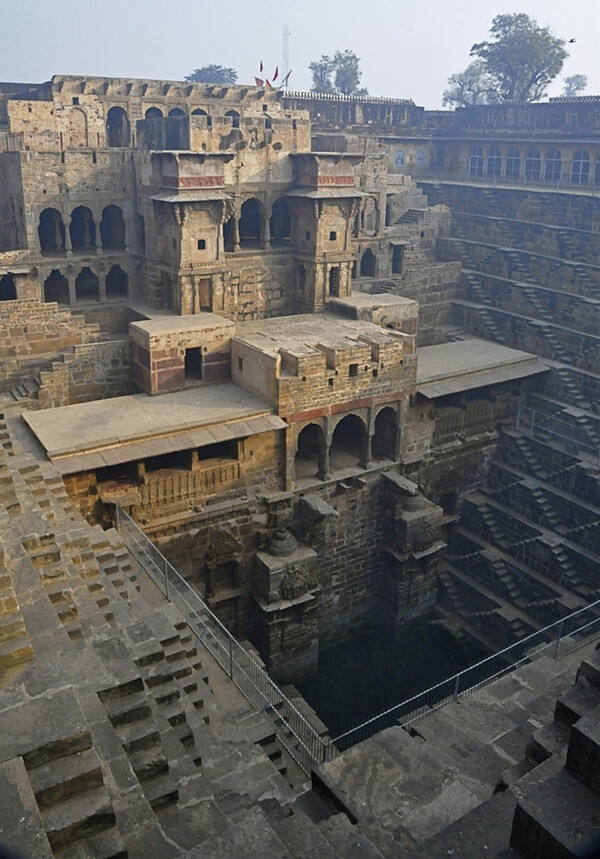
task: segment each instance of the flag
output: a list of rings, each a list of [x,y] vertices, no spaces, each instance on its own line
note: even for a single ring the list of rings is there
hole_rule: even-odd
[[[288,71],[283,80],[282,83],[283,86],[287,86],[287,82],[291,74],[291,70],[289,71]]]
[[[256,87],[260,87],[264,86],[264,81],[261,79],[255,76],[254,78],[255,82]]]
[[[271,83],[266,78],[265,83],[266,88],[270,89],[273,88]]]
[[[278,75],[278,66],[277,66],[274,74],[272,80],[275,81],[277,79]]]
[[[261,59],[260,64],[259,71],[262,72],[263,70],[263,63]]]

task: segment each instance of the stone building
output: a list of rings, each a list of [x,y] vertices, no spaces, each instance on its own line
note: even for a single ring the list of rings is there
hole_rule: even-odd
[[[429,112],[406,100],[326,96],[238,86],[58,76],[44,85],[0,84],[0,519],[0,573],[3,619],[0,655],[0,722],[22,714],[23,736],[2,731],[1,783],[23,798],[0,815],[0,843],[13,816],[31,821],[19,834],[31,855],[231,855],[244,824],[263,852],[296,857],[302,843],[321,855],[351,856],[356,837],[373,856],[436,855],[451,843],[453,820],[478,833],[475,810],[500,786],[519,785],[534,762],[547,758],[558,786],[566,743],[584,810],[599,785],[581,756],[597,761],[597,738],[583,713],[597,704],[598,664],[591,656],[578,687],[559,712],[557,736],[537,733],[524,755],[529,713],[502,712],[506,737],[480,771],[470,758],[463,774],[449,749],[437,750],[449,770],[443,775],[400,727],[340,755],[313,774],[312,792],[270,717],[277,708],[249,706],[207,653],[201,661],[184,619],[171,605],[149,605],[138,592],[143,578],[113,527],[119,509],[129,514],[219,620],[281,683],[295,682],[316,670],[320,651],[376,626],[395,633],[420,615],[432,616],[462,644],[497,651],[598,600],[600,540],[598,368],[599,324],[597,99]],[[445,786],[439,796],[424,777],[404,818],[374,804],[360,811],[360,790],[346,770],[382,755]],[[562,840],[516,787],[504,804],[496,844],[507,847],[514,813],[513,845],[541,856]],[[546,707],[575,679],[549,663]],[[291,686],[285,688],[312,726],[320,722]],[[536,680],[524,675],[524,697],[533,700]],[[435,743],[427,720],[419,736]],[[564,734],[581,715],[582,732]]]

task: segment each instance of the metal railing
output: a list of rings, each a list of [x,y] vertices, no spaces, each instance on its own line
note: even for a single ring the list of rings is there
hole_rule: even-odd
[[[595,637],[600,636],[600,599],[589,605],[536,632],[521,639],[510,646],[459,672],[424,691],[392,707],[329,741],[325,751],[325,760],[391,726],[409,726],[448,703],[472,693],[484,685],[542,655],[548,655],[555,659],[560,658],[582,646]]]
[[[333,739],[323,738],[288,699],[259,664],[234,638],[198,595],[123,509],[116,505],[116,525],[127,549],[162,592],[181,612],[191,630],[244,696],[257,710],[266,714],[273,720],[274,731],[280,743],[308,775],[315,766],[334,758],[338,753],[388,727],[395,725],[409,726],[450,701],[463,697],[495,679],[543,655],[557,659],[579,648],[595,637],[600,636],[600,599],[593,603],[530,635],[366,721]]]
[[[516,428],[531,438],[548,438],[561,446],[566,452],[574,454],[582,453],[592,458],[595,462],[600,463],[600,448],[590,443],[583,429],[555,415],[548,415],[526,406],[519,406],[516,421]]]
[[[194,634],[252,706],[272,719],[275,733],[280,743],[307,774],[325,759],[326,742],[282,692],[260,665],[229,632],[199,596],[124,510],[116,505],[116,526],[128,550],[169,601],[179,609]]]

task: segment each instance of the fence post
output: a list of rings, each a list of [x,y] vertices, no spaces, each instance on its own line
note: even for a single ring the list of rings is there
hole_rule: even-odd
[[[231,637],[229,637],[229,660],[230,666],[229,673],[230,679],[234,680],[233,679],[233,641]]]
[[[168,581],[167,568],[167,562],[166,557],[165,559],[163,559],[164,563],[163,565],[164,569],[165,589],[165,595],[168,601],[169,597]]]
[[[556,660],[557,658],[559,644],[561,640],[562,636],[562,632],[564,623],[564,619],[562,619],[559,625],[553,659]]]
[[[460,673],[456,675],[456,676],[453,693],[453,699],[457,701],[458,693],[459,693]]]

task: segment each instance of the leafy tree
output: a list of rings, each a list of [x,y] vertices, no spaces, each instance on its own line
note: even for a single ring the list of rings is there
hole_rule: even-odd
[[[475,60],[463,72],[451,75],[448,80],[448,87],[443,96],[443,104],[450,106],[465,106],[483,104],[494,104],[500,101],[493,76],[488,71],[485,62],[481,60]]]
[[[193,72],[185,77],[185,81],[207,83],[230,84],[235,84],[237,80],[238,74],[234,68],[212,64],[194,70]]]
[[[535,20],[523,13],[497,15],[493,20],[490,32],[492,40],[472,45],[470,54],[485,62],[488,71],[496,81],[499,95],[503,101],[511,100],[526,102],[538,100],[545,94],[550,83],[561,71],[567,54],[564,48],[565,41],[553,36],[548,27],[540,27]]]
[[[354,94],[367,94],[366,88],[358,88],[362,74],[359,67],[359,58],[351,51],[347,49],[342,52],[336,51],[332,58],[323,54],[320,59],[309,64],[309,68],[313,77],[312,91],[316,92],[335,93],[347,95]]]
[[[334,88],[331,80],[331,76],[333,69],[332,59],[326,55],[322,55],[320,60],[311,62],[309,65],[313,80],[312,91],[316,92],[325,93],[334,92]]]
[[[566,97],[574,97],[580,94],[587,86],[587,77],[582,74],[576,74],[564,78],[564,87],[562,95]]]

